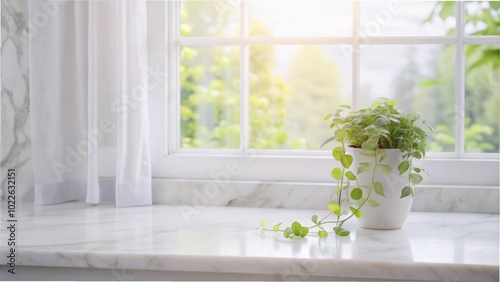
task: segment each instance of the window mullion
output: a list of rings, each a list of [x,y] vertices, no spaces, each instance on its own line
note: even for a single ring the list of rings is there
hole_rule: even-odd
[[[360,53],[359,28],[360,24],[359,17],[359,0],[355,0],[353,3],[353,33],[352,56],[352,106],[356,111],[359,107],[359,69]]]
[[[352,88],[351,101],[353,109],[358,109],[359,104],[358,102],[359,92],[358,94],[359,84],[359,59],[360,55],[359,36],[359,1],[355,0],[356,1],[352,1],[352,38],[353,36],[352,45]]]
[[[457,13],[456,21],[457,29],[456,61],[457,66],[456,67],[455,89],[456,107],[456,118],[455,125],[456,123],[455,142],[455,151],[459,158],[463,156],[465,147],[464,141],[465,143],[464,132],[465,128],[464,124],[465,114],[465,73],[464,50],[464,25],[465,19],[464,6],[464,2],[458,1],[456,4],[456,15]]]
[[[247,27],[248,27],[247,22],[246,1],[240,1],[240,40],[239,44],[240,48],[240,151],[245,152],[249,147],[249,88],[248,84],[249,62],[249,49],[248,44],[244,41],[248,34]]]
[[[170,18],[169,25],[168,39],[169,65],[168,69],[170,74],[168,79],[167,94],[167,110],[165,114],[168,126],[166,139],[167,141],[167,149],[168,155],[179,149],[180,145],[180,84],[179,86],[180,78],[179,74],[180,58],[180,47],[178,43],[179,33],[179,27],[180,21],[179,16],[179,11],[180,1],[172,1],[167,4]]]
[[[238,37],[225,38],[211,37],[182,37],[177,40],[183,46],[187,45],[218,46],[233,45],[242,43],[249,45],[305,45],[309,44],[314,45],[325,45],[352,44],[356,38],[354,35],[351,37],[246,37],[242,38]],[[364,45],[375,45],[386,44],[390,45],[401,44],[405,45],[412,44],[418,45],[439,44],[455,44],[457,41],[456,37],[445,36],[427,37],[418,37],[412,36],[398,37],[360,37]],[[499,36],[492,36],[490,37],[482,37],[478,38],[468,37],[464,39],[467,43],[471,42],[481,44],[495,44],[498,40]]]

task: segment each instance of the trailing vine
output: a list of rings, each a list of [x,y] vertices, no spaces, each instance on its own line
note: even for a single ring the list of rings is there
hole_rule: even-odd
[[[375,208],[381,204],[369,197],[373,192],[384,197],[384,188],[381,183],[375,181],[375,172],[380,169],[387,175],[391,174],[393,168],[383,162],[387,156],[387,149],[400,149],[403,154],[402,160],[397,167],[399,174],[402,175],[408,172],[408,184],[401,189],[401,198],[412,196],[415,185],[419,184],[423,179],[421,174],[426,170],[414,166],[413,159],[422,159],[425,155],[425,150],[427,142],[427,133],[422,127],[427,128],[430,132],[434,131],[429,125],[419,114],[400,111],[394,107],[399,101],[392,101],[384,98],[374,103],[370,108],[354,111],[344,115],[345,111],[349,110],[350,106],[343,105],[333,113],[326,116],[324,121],[330,121],[330,128],[334,129],[333,136],[327,139],[322,146],[335,141],[339,144],[331,150],[333,158],[340,163],[342,167],[332,168],[331,175],[338,183],[335,191],[336,197],[328,203],[328,214],[320,219],[316,214],[311,217],[312,224],[304,225],[295,220],[289,227],[281,228],[282,223],[275,224],[272,228],[266,227],[266,221],[262,220],[258,228],[266,231],[281,232],[285,238],[298,237],[304,237],[308,235],[311,229],[318,229],[317,234],[321,239],[329,235],[325,225],[334,224],[333,232],[339,236],[348,236],[351,232],[343,228],[343,224],[353,217],[361,218],[362,214],[361,208],[367,204]],[[373,158],[371,162],[361,162],[356,172],[350,170],[354,158],[346,152],[347,144],[354,148],[361,148],[361,155]],[[362,186],[358,181],[359,174],[371,172],[371,181],[369,186]]]

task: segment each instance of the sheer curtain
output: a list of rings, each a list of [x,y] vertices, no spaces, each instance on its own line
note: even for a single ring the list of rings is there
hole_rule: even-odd
[[[35,204],[53,204],[75,200],[96,203],[115,200],[117,206],[151,205],[152,201],[151,193],[151,167],[149,141],[147,16],[146,1],[52,1],[30,0],[30,20],[39,21],[46,15],[47,23],[31,33],[29,53],[30,63],[30,104],[33,170],[35,179]]]

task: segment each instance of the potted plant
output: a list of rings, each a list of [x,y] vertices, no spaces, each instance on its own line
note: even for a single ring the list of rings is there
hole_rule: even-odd
[[[323,237],[329,236],[325,228],[326,224],[334,224],[333,232],[340,236],[346,236],[351,233],[342,227],[345,222],[354,217],[359,218],[359,227],[374,229],[396,229],[402,226],[411,208],[414,194],[414,186],[423,180],[422,174],[425,170],[415,166],[414,160],[424,158],[427,141],[427,133],[424,128],[432,130],[428,123],[418,114],[405,112],[396,108],[397,101],[382,99],[368,108],[344,114],[351,107],[342,105],[335,113],[326,116],[325,120],[330,122],[330,126],[333,130],[333,136],[327,139],[322,146],[335,141],[339,144],[331,150],[333,158],[339,162],[341,166],[333,169],[331,175],[338,183],[335,195],[328,205],[329,214],[320,220],[316,214],[311,218],[313,225],[305,226],[295,220],[289,228],[281,229],[281,224],[277,224],[270,228],[266,227],[264,219],[259,226],[266,231],[282,232],[285,237],[305,237],[311,228],[318,228],[318,236]],[[327,219],[331,216],[335,216],[335,220]]]

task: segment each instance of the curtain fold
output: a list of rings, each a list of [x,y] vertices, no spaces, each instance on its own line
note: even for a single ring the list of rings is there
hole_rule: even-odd
[[[71,1],[59,2],[58,13],[54,16],[30,38],[30,96],[32,155],[35,184],[35,204],[53,204],[75,200],[96,203],[115,201],[117,206],[151,205],[152,201],[151,190],[151,163],[149,142],[147,14],[146,1]],[[30,15],[41,15],[46,7],[46,1],[30,0]]]

